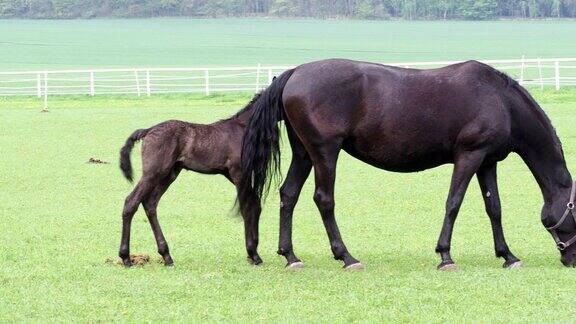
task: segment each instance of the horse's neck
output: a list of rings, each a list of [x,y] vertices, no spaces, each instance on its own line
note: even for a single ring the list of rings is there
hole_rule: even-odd
[[[552,126],[542,110],[538,107],[522,107],[515,111],[513,121],[513,145],[516,151],[521,157],[530,169],[541,189],[545,201],[550,202],[562,192],[571,186],[571,177],[566,165],[559,141]]]

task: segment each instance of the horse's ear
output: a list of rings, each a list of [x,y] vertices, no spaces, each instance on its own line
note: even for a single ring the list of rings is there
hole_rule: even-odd
[[[272,79],[272,81],[276,80],[277,76],[274,76]]]

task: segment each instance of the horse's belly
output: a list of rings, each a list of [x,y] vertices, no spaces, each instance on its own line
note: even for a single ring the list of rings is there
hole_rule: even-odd
[[[416,145],[409,143],[388,143],[384,141],[378,144],[367,147],[353,141],[348,141],[344,143],[343,149],[351,155],[367,163],[379,168],[390,171],[399,172],[414,172],[421,171],[439,166],[444,164],[453,162],[453,155],[451,150],[447,148],[441,143],[431,143]]]

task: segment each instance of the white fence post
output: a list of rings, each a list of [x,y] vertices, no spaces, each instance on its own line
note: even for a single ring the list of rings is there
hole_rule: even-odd
[[[209,76],[209,70],[206,69],[204,72],[205,86],[205,95],[208,96],[210,95]]]
[[[559,61],[555,61],[555,88],[556,90],[560,90],[560,63]]]
[[[146,88],[147,96],[149,96],[151,95],[151,91],[150,76],[150,71],[148,70],[146,70]]]
[[[538,69],[539,73],[540,89],[543,90],[544,88],[544,82],[542,74],[542,70],[541,61],[539,57],[538,60]]]
[[[42,90],[41,75],[39,72],[37,75],[37,96],[39,99],[42,95]]]
[[[261,66],[259,62],[256,72],[256,82],[255,93],[258,93],[260,86],[259,82],[260,74],[260,70]]]
[[[141,92],[139,78],[138,71],[136,70],[134,70],[135,79],[136,83],[137,94],[140,98],[141,95]]]
[[[522,55],[521,64],[520,76],[519,83],[521,85],[523,85],[524,79],[525,60],[525,55]]]
[[[44,72],[44,107],[42,111],[45,112],[49,111],[48,110],[48,73]]]
[[[95,94],[94,76],[94,72],[92,70],[90,73],[90,96],[94,96]]]

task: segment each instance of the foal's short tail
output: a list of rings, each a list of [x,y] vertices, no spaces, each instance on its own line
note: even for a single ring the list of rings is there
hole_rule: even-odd
[[[283,109],[282,100],[282,94],[285,86],[294,71],[293,69],[285,72],[273,80],[272,84],[261,93],[257,100],[253,102],[253,114],[246,128],[243,140],[241,157],[242,167],[242,175],[238,190],[237,200],[241,211],[254,209],[262,197],[269,190],[271,176],[279,173],[280,165],[280,152],[279,143],[280,137],[278,123],[282,118]]]
[[[133,148],[135,143],[140,140],[148,133],[149,129],[138,129],[129,136],[125,143],[120,152],[120,168],[123,174],[128,181],[132,183],[133,181],[133,172],[131,164],[130,155],[131,151]]]

